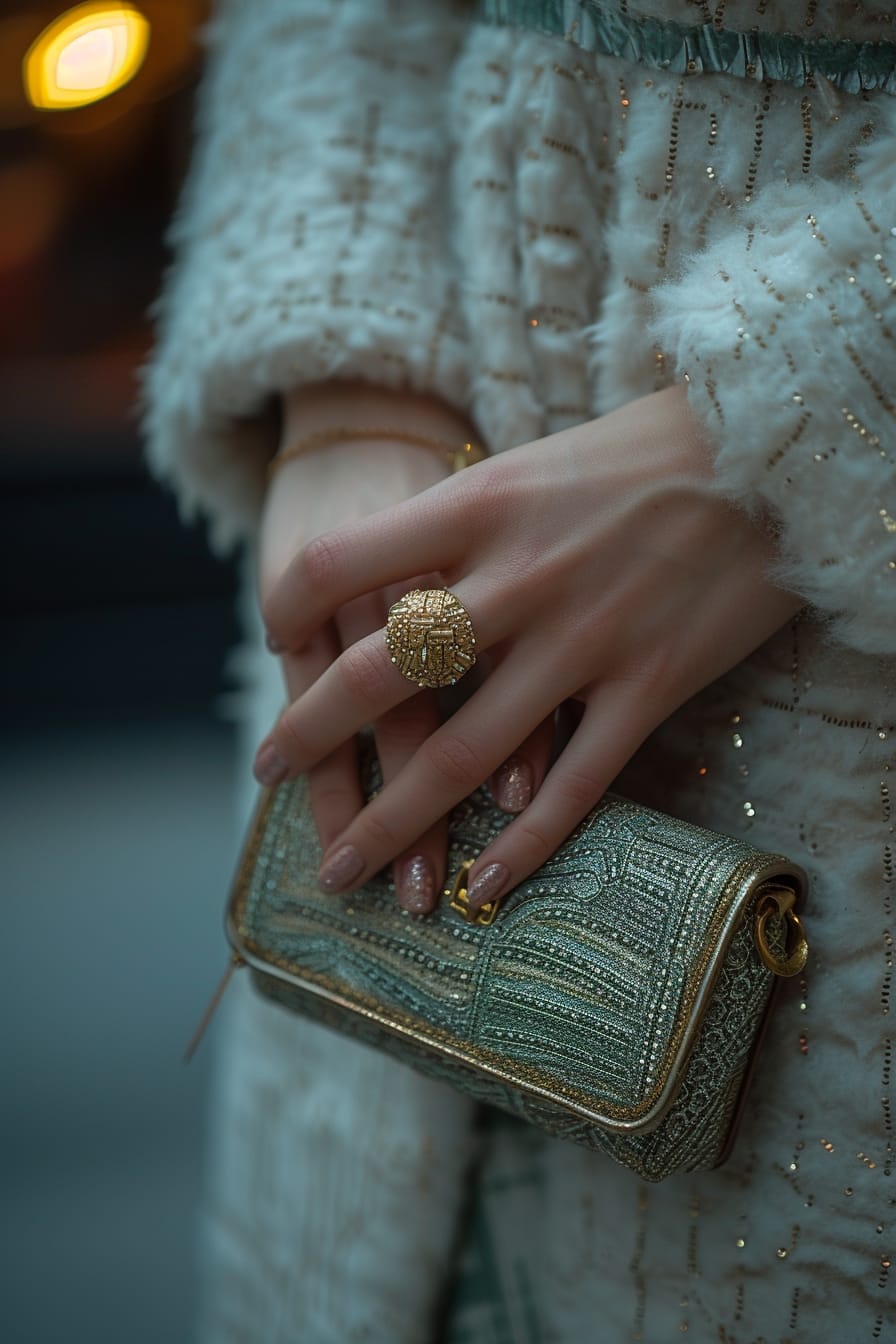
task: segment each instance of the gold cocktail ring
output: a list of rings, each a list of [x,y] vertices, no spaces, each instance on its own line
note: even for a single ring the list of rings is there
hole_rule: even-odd
[[[390,608],[386,625],[385,636],[391,659],[402,675],[422,688],[439,688],[454,684],[476,663],[475,642],[471,619],[461,602],[447,588],[411,591]]]

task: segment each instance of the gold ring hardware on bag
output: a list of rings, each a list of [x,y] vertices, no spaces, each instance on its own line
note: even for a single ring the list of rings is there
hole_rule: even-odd
[[[445,888],[443,894],[448,898],[450,907],[462,916],[468,923],[481,926],[488,926],[493,923],[498,912],[500,902],[496,900],[483,904],[476,912],[470,908],[467,897],[467,876],[474,860],[466,860],[461,865],[455,877],[452,885]]]
[[[801,922],[793,907],[797,895],[792,889],[783,887],[770,887],[763,892],[756,906],[754,934],[755,942],[762,960],[766,967],[779,977],[791,977],[800,973],[808,961],[808,945]],[[785,938],[783,955],[770,945],[768,937],[769,920],[783,918],[785,925]]]

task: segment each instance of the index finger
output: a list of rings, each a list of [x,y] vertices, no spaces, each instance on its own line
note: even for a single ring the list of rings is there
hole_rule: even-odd
[[[407,501],[325,533],[309,542],[293,559],[263,605],[263,615],[269,634],[286,648],[299,649],[343,605],[362,595],[428,571],[439,571],[457,564],[468,547],[468,531],[464,521],[468,491],[460,475],[451,477]],[[481,464],[462,473],[465,478],[489,464]]]

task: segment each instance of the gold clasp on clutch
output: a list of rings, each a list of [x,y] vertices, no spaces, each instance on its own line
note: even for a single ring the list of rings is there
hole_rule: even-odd
[[[779,887],[769,887],[763,893],[756,907],[754,932],[755,942],[763,962],[776,976],[789,977],[797,975],[804,969],[808,958],[808,945],[801,922],[794,910],[795,892],[789,888]],[[771,918],[783,918],[785,923],[785,935],[783,952],[776,951],[770,944],[768,938],[768,925]]]
[[[489,926],[494,922],[500,903],[496,901],[485,903],[475,912],[471,910],[467,898],[466,878],[474,860],[466,860],[461,865],[455,877],[452,885],[445,888],[443,894],[448,898],[450,907],[462,916],[466,922],[480,926]]]

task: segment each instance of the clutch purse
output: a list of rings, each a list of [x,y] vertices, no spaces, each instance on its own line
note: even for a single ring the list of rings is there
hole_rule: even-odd
[[[550,1133],[602,1150],[650,1181],[719,1164],[727,1155],[777,978],[800,973],[808,950],[796,910],[805,894],[805,873],[787,860],[608,794],[545,865],[500,901],[473,915],[466,906],[465,874],[474,858],[509,820],[482,788],[455,809],[450,822],[449,871],[454,877],[435,913],[421,918],[399,910],[390,878],[381,873],[361,890],[340,896],[321,894],[315,880],[320,854],[303,778],[263,794],[239,866],[226,918],[236,963],[247,963],[258,990],[280,1003],[382,1049],[480,1100],[506,1109]]]

